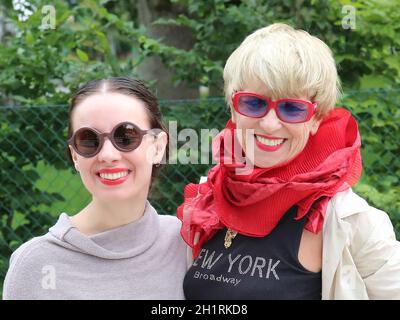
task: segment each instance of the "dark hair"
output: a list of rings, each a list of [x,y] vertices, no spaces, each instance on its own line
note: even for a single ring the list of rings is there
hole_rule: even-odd
[[[146,86],[142,81],[125,77],[110,77],[110,78],[95,80],[89,82],[80,87],[76,93],[72,97],[69,109],[68,139],[72,137],[73,132],[72,123],[72,114],[75,107],[88,97],[103,91],[111,93],[118,93],[134,97],[144,102],[147,114],[150,121],[151,129],[160,129],[168,134],[168,130],[162,120],[162,116],[159,108],[157,99]],[[159,166],[153,165],[152,172],[152,183],[162,165]],[[73,163],[70,151],[67,145],[67,157],[70,162]],[[168,144],[165,153],[166,160],[168,157]]]

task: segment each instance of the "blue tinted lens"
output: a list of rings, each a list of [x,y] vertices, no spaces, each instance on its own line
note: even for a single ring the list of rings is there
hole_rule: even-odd
[[[288,122],[298,122],[305,121],[306,118],[307,120],[308,114],[308,106],[304,103],[291,101],[287,101],[285,102],[280,102],[278,105],[278,110],[279,116],[283,121]]]
[[[267,103],[265,100],[252,96],[240,96],[238,100],[238,111],[244,115],[251,117],[259,117],[263,116],[266,112],[267,107]]]

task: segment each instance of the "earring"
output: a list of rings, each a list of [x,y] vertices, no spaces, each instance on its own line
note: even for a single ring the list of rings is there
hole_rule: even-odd
[[[156,163],[158,164],[155,164],[155,167],[160,167],[160,163]]]

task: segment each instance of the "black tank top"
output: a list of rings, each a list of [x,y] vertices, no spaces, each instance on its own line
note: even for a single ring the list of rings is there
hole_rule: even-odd
[[[200,300],[227,299],[311,299],[316,300],[321,299],[321,289],[322,285],[321,272],[316,273],[306,270],[298,260],[298,253],[303,230],[306,220],[306,216],[300,220],[294,220],[298,207],[293,207],[284,215],[276,227],[269,235],[261,238],[250,237],[238,234],[233,240],[229,248],[224,248],[224,240],[227,229],[222,229],[210,240],[204,245],[198,257],[186,274],[183,285],[186,298],[190,300],[196,299]]]

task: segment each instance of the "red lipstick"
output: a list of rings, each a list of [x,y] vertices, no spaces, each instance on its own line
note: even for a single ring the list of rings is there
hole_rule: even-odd
[[[106,185],[111,186],[119,185],[126,181],[128,178],[131,171],[132,170],[130,170],[126,168],[105,168],[98,170],[96,174],[99,178],[100,182]],[[120,173],[122,172],[127,172],[127,174],[119,178],[113,179],[108,179],[104,177],[101,177],[100,173],[101,174],[115,174]]]
[[[271,146],[264,144],[261,142],[255,137],[255,141],[258,148],[264,151],[271,152],[276,151],[281,148],[286,140],[286,139],[278,137],[274,137],[265,135],[257,134],[257,136],[259,136],[263,138],[274,140],[279,140],[283,139],[283,142],[280,144],[273,146]]]

